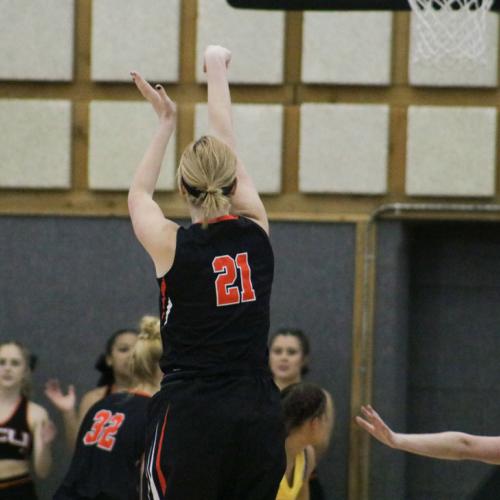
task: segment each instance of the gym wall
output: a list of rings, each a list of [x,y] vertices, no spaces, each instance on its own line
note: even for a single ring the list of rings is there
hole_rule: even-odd
[[[371,444],[351,421],[361,404],[373,399],[396,428],[420,429],[418,420],[408,420],[406,408],[416,393],[406,387],[414,315],[425,314],[413,309],[413,258],[405,221],[379,223],[375,259],[366,267],[371,215],[383,204],[432,202],[491,205],[499,203],[498,159],[498,16],[488,15],[486,63],[469,67],[449,65],[436,72],[412,61],[413,21],[408,12],[265,12],[233,10],[222,0],[43,0],[0,0],[0,46],[7,55],[0,60],[0,337],[13,333],[40,352],[36,397],[44,402],[40,385],[52,373],[64,380],[72,374],[80,394],[97,380],[92,366],[106,336],[116,328],[134,323],[142,313],[157,311],[156,288],[148,259],[133,238],[127,217],[126,192],[134,169],[147,145],[157,120],[130,80],[129,70],[137,70],[152,82],[161,82],[178,105],[178,126],[164,165],[157,198],[168,217],[187,218],[187,211],[175,188],[175,166],[183,148],[206,129],[206,90],[201,66],[203,50],[208,43],[226,44],[233,52],[230,74],[239,152],[252,173],[272,221],[277,263],[272,328],[294,323],[312,336],[314,368],[309,378],[331,389],[337,405],[337,425],[331,450],[319,469],[328,491],[328,499],[385,499],[391,484],[402,496],[413,479],[406,477],[406,458]],[[57,472],[49,484],[54,486],[68,459],[58,443]],[[424,217],[438,221],[462,216],[432,209]],[[478,220],[486,217],[477,213],[466,218]],[[364,301],[366,289],[373,300]],[[499,221],[492,212],[486,218]]]

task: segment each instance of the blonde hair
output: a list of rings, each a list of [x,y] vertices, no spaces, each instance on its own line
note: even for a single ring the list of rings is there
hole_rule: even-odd
[[[147,383],[154,385],[157,383],[156,378],[158,363],[162,354],[162,346],[160,330],[160,321],[158,317],[152,316],[143,316],[140,323],[140,329],[137,341],[133,349],[130,360],[131,372],[135,383]]]
[[[0,342],[0,350],[5,346],[12,345],[16,346],[19,350],[22,356],[25,363],[25,373],[22,381],[21,388],[21,394],[27,398],[31,397],[32,391],[32,371],[36,362],[36,358],[31,353],[21,342],[10,340],[11,341]]]
[[[214,137],[206,135],[187,146],[181,157],[177,174],[177,180],[179,189],[185,188],[187,200],[194,206],[202,209],[204,222],[218,213],[229,210],[230,204],[230,197],[236,181],[236,175],[237,157],[227,145]]]

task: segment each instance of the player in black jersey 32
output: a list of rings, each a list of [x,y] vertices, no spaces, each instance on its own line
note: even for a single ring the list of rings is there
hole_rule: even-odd
[[[100,371],[101,375],[96,387],[83,395],[78,410],[76,406],[76,393],[73,385],[68,386],[68,392],[64,393],[57,379],[51,379],[46,383],[45,394],[48,398],[61,413],[67,442],[69,449],[73,452],[79,427],[89,408],[97,402],[112,393],[126,391],[131,388],[132,381],[130,375],[129,358],[137,338],[138,332],[133,329],[121,329],[114,332],[106,342],[105,352],[99,356],[95,368]]]
[[[151,395],[158,390],[162,374],[158,363],[162,353],[159,319],[155,317],[145,316],[141,322],[140,332],[131,354],[130,365],[135,387],[126,392],[113,393],[93,405],[87,412],[79,429],[75,452],[68,472],[62,484],[54,496],[54,500],[137,500],[140,496],[140,465],[144,453],[147,410]]]
[[[232,55],[226,48],[210,45],[204,53],[204,68],[207,75],[210,136],[204,136],[187,147],[182,155],[178,170],[178,185],[191,214],[192,225],[185,229],[165,217],[152,197],[169,139],[175,127],[176,107],[161,86],[152,87],[138,73],[132,72],[133,80],[144,97],[151,103],[159,118],[159,126],[133,179],[129,194],[129,209],[135,234],[153,260],[160,290],[163,353],[161,364],[164,375],[161,390],[152,400],[148,425],[145,465],[148,498],[174,500],[274,500],[286,465],[284,446],[285,434],[278,391],[268,369],[267,339],[269,327],[269,307],[274,265],[266,212],[252,181],[236,154],[227,70]]]

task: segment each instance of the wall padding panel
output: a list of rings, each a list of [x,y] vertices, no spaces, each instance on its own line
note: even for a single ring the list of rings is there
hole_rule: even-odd
[[[226,46],[231,50],[233,55],[229,75],[230,82],[237,83],[275,84],[283,83],[284,63],[284,44],[285,14],[281,11],[258,11],[232,8],[223,0],[198,0],[197,51],[197,81],[205,81],[203,70],[203,56],[206,45],[215,44]]]
[[[236,136],[238,153],[253,179],[260,193],[279,193],[281,188],[282,147],[283,123],[283,107],[279,105],[258,105],[236,104],[232,107],[234,125]],[[210,132],[208,125],[208,113],[207,106],[199,103],[196,107],[195,128],[196,137]]]
[[[90,106],[89,166],[88,164],[89,185],[90,189],[107,190],[128,190],[134,173],[143,156],[157,126],[158,120],[149,103],[137,102],[93,101]],[[167,149],[158,184],[158,190],[175,190],[175,178],[176,140],[174,132]]]
[[[145,3],[134,0],[99,0],[92,3],[92,79],[99,81],[130,81],[130,70],[136,70],[146,78],[159,81],[177,81],[179,76],[180,0],[149,0]]]
[[[302,81],[309,83],[323,83],[377,85],[389,85],[391,76],[391,59],[392,25],[393,16],[391,12],[309,12],[305,11],[303,21]]]
[[[71,181],[71,101],[49,100],[8,99],[0,101],[0,149],[1,153],[0,162],[0,187],[7,188],[32,188],[36,189],[59,188],[69,188]]]
[[[42,2],[38,0],[0,0],[0,46],[1,50],[0,65],[0,79],[11,80],[70,81],[73,76],[74,18],[74,0],[46,0]]]
[[[386,192],[387,188],[389,113],[389,107],[385,105],[315,104],[305,104],[301,106],[299,183],[301,192],[373,194],[381,194]]]
[[[408,115],[408,133],[406,187],[407,194],[414,195],[441,196],[492,196],[495,191],[496,139],[497,111],[493,108],[439,107],[411,106]]]
[[[499,25],[498,14],[492,13],[487,15],[485,36],[486,46],[486,51],[482,59],[466,60],[462,61],[446,57],[440,63],[436,65],[426,61],[415,61],[415,55],[417,43],[417,31],[418,19],[412,13],[411,21],[409,65],[409,79],[411,85],[430,86],[440,87],[444,86],[453,87],[496,87],[498,82],[498,49]],[[454,12],[446,22],[454,27],[460,26],[460,21],[453,18],[460,14]]]

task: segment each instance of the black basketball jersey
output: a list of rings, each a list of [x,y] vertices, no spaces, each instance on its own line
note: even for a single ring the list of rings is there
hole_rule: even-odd
[[[0,423],[0,460],[4,459],[17,460],[28,460],[32,451],[32,434],[29,428],[27,418],[28,400],[23,396],[20,400],[11,416],[5,421]]]
[[[165,373],[180,371],[219,371],[268,369],[267,340],[269,325],[269,308],[274,269],[274,259],[269,237],[259,225],[247,218],[228,215],[211,221],[205,229],[199,224],[193,224],[187,228],[180,227],[178,231],[175,256],[172,268],[158,281],[160,288],[160,314],[162,325],[163,356],[160,365]]]
[[[94,498],[101,494],[111,499],[124,500],[138,499],[140,471],[140,462],[145,446],[145,429],[147,418],[147,408],[151,397],[144,394],[134,393],[116,393],[110,395],[93,405],[86,414],[79,430],[75,452],[68,472],[61,486],[55,495],[54,500],[82,498]]]

